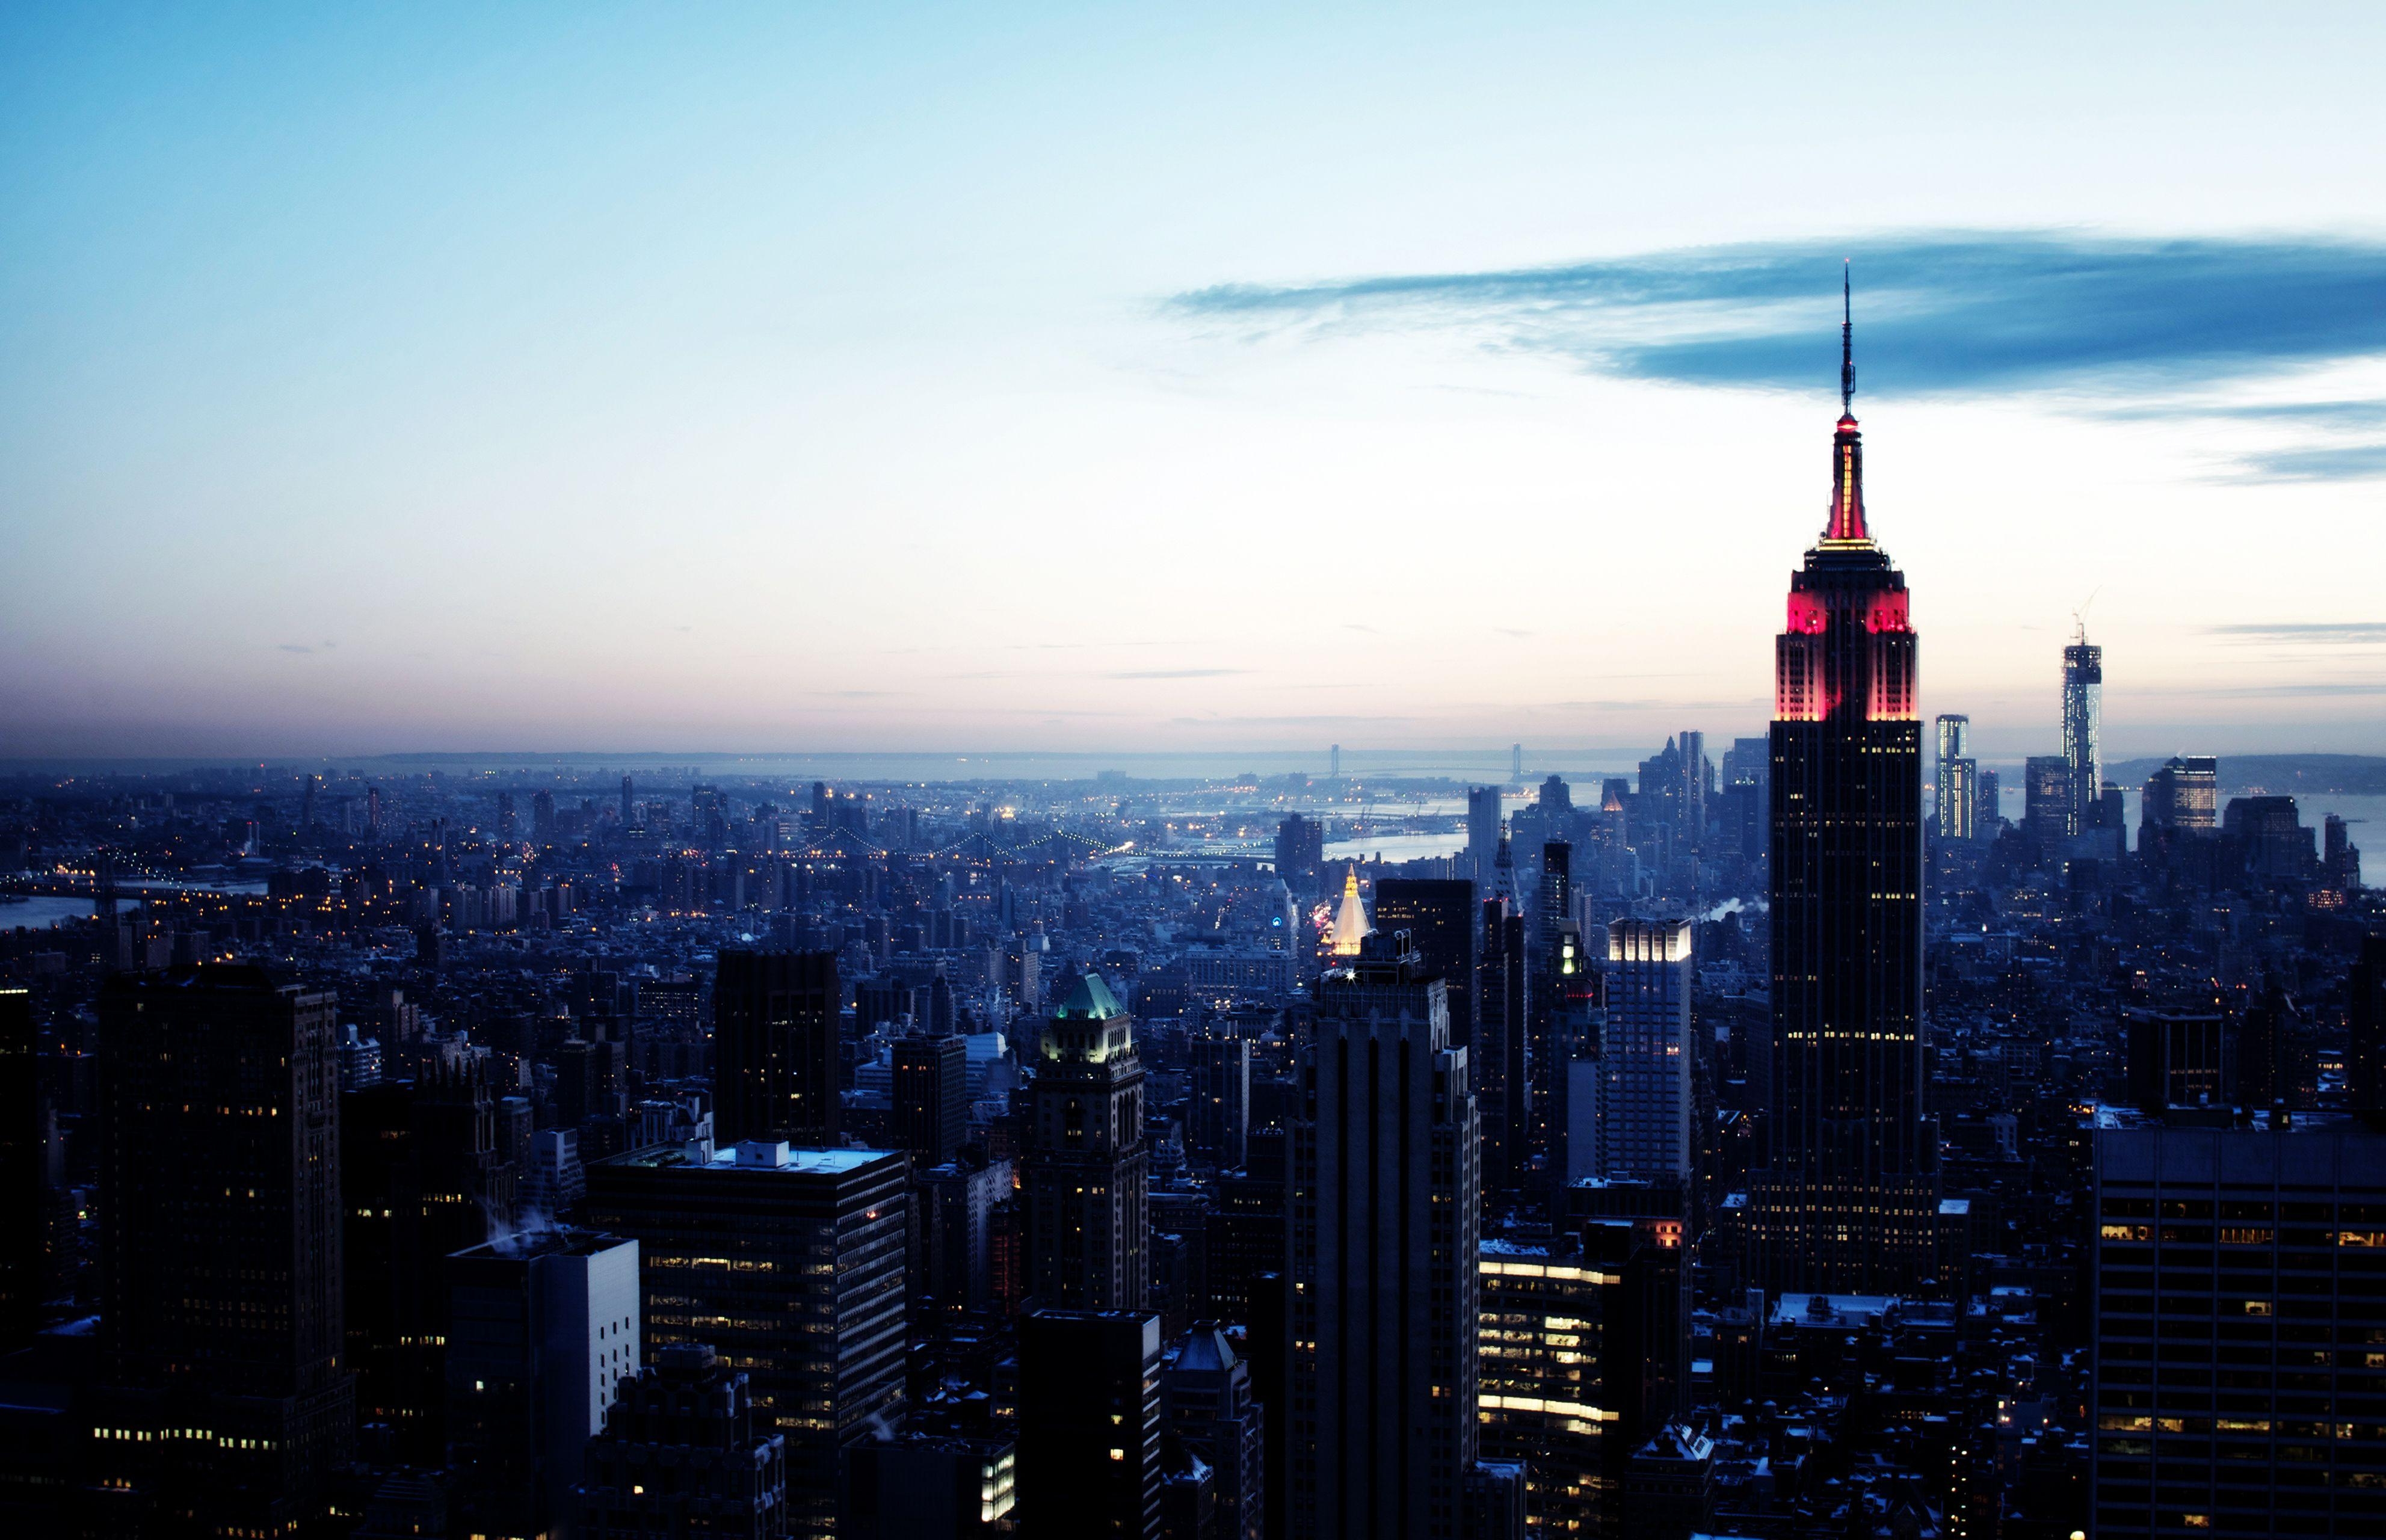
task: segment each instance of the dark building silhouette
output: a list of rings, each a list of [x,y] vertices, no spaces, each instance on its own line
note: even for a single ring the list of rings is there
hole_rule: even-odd
[[[907,1158],[899,1152],[845,1149],[792,1149],[776,1141],[742,1143],[697,1164],[675,1148],[635,1151],[589,1167],[586,1209],[591,1224],[640,1242],[648,1350],[681,1343],[707,1343],[747,1373],[758,1424],[787,1438],[787,1506],[790,1534],[825,1536],[835,1523],[840,1451],[901,1422],[905,1402]]]
[[[1033,1123],[1024,1175],[1030,1234],[1028,1289],[1036,1305],[1054,1310],[1138,1310],[1145,1302],[1149,1281],[1144,1072],[1134,1045],[1133,1020],[1098,974],[1080,974],[1056,1008],[1042,1035],[1032,1092]]]
[[[1189,1044],[1190,1079],[1186,1139],[1188,1155],[1213,1167],[1240,1168],[1246,1156],[1250,1092],[1250,1042],[1239,1037],[1203,1037]]]
[[[101,1389],[94,1395],[93,1452],[99,1499],[118,1529],[189,1521],[204,1533],[283,1534],[323,1511],[326,1479],[347,1459],[353,1438],[353,1382],[343,1363],[334,996],[276,985],[261,969],[220,965],[166,977],[118,976],[101,996],[102,1128]]]
[[[1083,1535],[1156,1540],[1161,1533],[1162,1455],[1162,1349],[1159,1317],[1136,1311],[1036,1310],[1022,1319],[1019,1334],[1018,1516],[1026,1540],[1073,1540]]]
[[[1476,1000],[1476,1037],[1469,1048],[1469,1066],[1481,1118],[1481,1185],[1486,1196],[1514,1191],[1522,1185],[1527,1152],[1530,1105],[1526,1049],[1531,982],[1527,967],[1526,919],[1510,896],[1495,895],[1483,902]]]
[[[565,1530],[578,1511],[577,1493],[589,1438],[600,1429],[622,1380],[640,1370],[640,1267],[637,1243],[588,1230],[551,1228],[509,1234],[448,1258],[447,1460],[456,1474],[452,1502],[466,1534],[541,1535]]]
[[[498,1150],[496,1110],[483,1058],[432,1059],[417,1081],[386,1083],[342,1097],[341,1178],[347,1363],[356,1374],[358,1421],[388,1425],[400,1459],[433,1468],[444,1461],[448,1284],[446,1258],[512,1227],[519,1173]]]
[[[1018,1503],[1015,1446],[1004,1440],[913,1434],[855,1445],[848,1453],[846,1499],[840,1523],[840,1540],[970,1540],[1014,1532],[1011,1518]]]
[[[1323,864],[1324,823],[1295,812],[1280,821],[1275,843],[1275,860],[1277,875],[1292,887],[1300,888],[1315,883]]]
[[[2093,1152],[2093,1528],[2103,1540],[2157,1534],[2379,1534],[2386,1525],[2386,1435],[2368,1356],[2386,1335],[2386,1279],[2366,1264],[2386,1242],[2386,1139],[2354,1131],[2275,1132],[2170,1127],[2101,1130]]]
[[[744,1140],[783,1140],[800,1146],[833,1146],[837,1144],[839,987],[835,956],[831,952],[774,952],[726,949],[720,954],[714,997],[715,1139],[724,1146]]]
[[[967,1052],[964,1041],[959,1036],[911,1035],[896,1041],[892,1052],[892,1079],[897,1137],[921,1168],[935,1167],[950,1159],[968,1135]]]
[[[2214,1013],[2149,1010],[2130,1013],[2126,1020],[2127,1067],[2130,1101],[2141,1110],[2155,1114],[2166,1108],[2216,1105],[2227,1101],[2223,1018]]]
[[[1466,1050],[1448,1044],[1447,988],[1396,933],[1371,937],[1362,956],[1320,980],[1313,1037],[1301,1059],[1302,1110],[1292,1130],[1289,1496],[1294,1534],[1325,1537],[1460,1535],[1476,1446],[1478,1133]]]
[[[1448,982],[1451,1040],[1454,1045],[1473,1045],[1478,986],[1476,976],[1482,951],[1480,919],[1475,883],[1462,879],[1385,878],[1375,883],[1375,926],[1379,932],[1405,931],[1428,969]]]
[[[621,1381],[605,1428],[586,1445],[579,1494],[582,1540],[678,1540],[699,1534],[758,1540],[785,1534],[786,1489],[785,1439],[775,1431],[757,1426],[747,1375],[725,1367],[709,1345],[685,1342],[663,1348],[642,1372]]]
[[[0,989],[0,1354],[20,1346],[37,1326],[45,1271],[42,1117],[31,998],[24,989]]]
[[[1211,1495],[1216,1540],[1262,1540],[1264,1529],[1264,1409],[1254,1398],[1250,1366],[1239,1358],[1224,1333],[1207,1322],[1194,1327],[1162,1376],[1162,1422],[1166,1441],[1207,1467],[1212,1474]]]
[[[2358,958],[2347,976],[2347,1042],[2346,1069],[2350,1105],[2354,1111],[2380,1132],[2386,1132],[2386,935],[2370,934],[2362,939]]]
[[[1777,700],[1772,730],[1770,910],[1774,1044],[1767,1170],[1753,1184],[1759,1277],[1772,1289],[1902,1293],[1929,1274],[1938,1200],[1934,1141],[1923,1101],[1921,751],[1916,653],[1904,580],[1869,533],[1863,499],[1861,436],[1851,410],[1852,360],[1843,357],[1843,414],[1836,428],[1829,524],[1791,580],[1786,629],[1777,641]]]

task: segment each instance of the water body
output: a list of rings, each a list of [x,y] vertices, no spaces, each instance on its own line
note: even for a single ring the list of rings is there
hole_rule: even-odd
[[[33,896],[18,903],[0,903],[0,931],[21,928],[46,929],[62,920],[87,920],[94,917],[95,905],[93,899],[72,897]],[[123,913],[134,907],[119,899],[119,913]]]

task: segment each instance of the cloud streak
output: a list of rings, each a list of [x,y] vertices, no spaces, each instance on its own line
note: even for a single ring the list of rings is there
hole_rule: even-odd
[[[1470,332],[1495,347],[1557,357],[1593,372],[1664,383],[1728,389],[1827,391],[1836,379],[1839,265],[1852,261],[1857,295],[1859,388],[1889,396],[1983,396],[2041,391],[2122,399],[2116,415],[2231,417],[2302,428],[2379,428],[2386,407],[2361,401],[2247,406],[2158,401],[2160,395],[2235,385],[2305,369],[2386,355],[2386,243],[2328,237],[2137,239],[2039,231],[1894,232],[1845,241],[1802,240],[1671,250],[1549,268],[1365,277],[1292,285],[1228,283],[1176,294],[1166,305],[1176,316],[1248,336],[1431,329]],[[2318,480],[2386,475],[2386,444],[2332,444],[2247,455],[2242,468],[2256,479]]]

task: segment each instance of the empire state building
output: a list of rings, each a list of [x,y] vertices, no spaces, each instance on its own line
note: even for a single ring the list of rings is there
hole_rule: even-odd
[[[1861,435],[1852,412],[1852,326],[1843,319],[1842,407],[1833,443],[1833,485],[1827,525],[1790,581],[1785,631],[1777,638],[1776,709],[1770,730],[1770,909],[1773,1041],[1766,1165],[1752,1190],[1757,1278],[1776,1292],[1904,1293],[1930,1275],[1938,1202],[1936,1146],[1923,1101],[1921,752],[1916,647],[1904,578],[1872,537],[1864,503]]]

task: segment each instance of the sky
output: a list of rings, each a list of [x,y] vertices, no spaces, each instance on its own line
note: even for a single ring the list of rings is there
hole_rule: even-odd
[[[2078,611],[2104,652],[2110,753],[2386,751],[2386,149],[2374,89],[2386,12],[2377,6],[1921,7],[558,6],[7,7],[0,41],[0,757],[346,755],[422,751],[1172,751],[1500,745],[1646,751],[1676,731],[1760,732],[1786,585],[1826,510],[1842,264],[1852,275],[1871,523],[1914,588],[1926,712],[1968,711],[1992,760],[2054,749],[2060,654]]]

